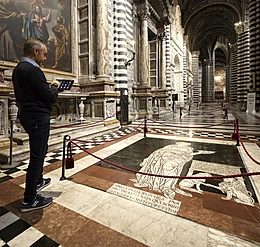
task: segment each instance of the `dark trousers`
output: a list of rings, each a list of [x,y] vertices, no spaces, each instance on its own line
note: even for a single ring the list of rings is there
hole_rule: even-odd
[[[30,160],[26,176],[26,183],[24,195],[24,202],[31,202],[35,198],[36,194],[36,188],[37,184],[41,183],[43,178],[42,177],[44,160],[48,149],[48,143],[50,128],[50,118],[49,114],[43,114],[39,115],[30,113],[22,113],[19,117],[22,126],[29,136],[30,154]]]

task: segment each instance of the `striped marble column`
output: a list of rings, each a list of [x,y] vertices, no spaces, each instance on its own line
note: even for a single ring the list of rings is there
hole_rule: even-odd
[[[167,88],[170,92],[173,88],[173,76],[171,60],[171,48],[170,41],[171,43],[170,30],[170,25],[167,25],[166,28],[166,61],[166,78]]]
[[[200,52],[198,51],[194,51],[192,54],[192,63],[193,79],[193,90],[192,95],[193,93],[193,102],[196,103],[200,101],[199,96],[199,90],[198,86],[199,82],[198,81],[199,65],[199,56]]]
[[[237,98],[238,106],[239,106],[241,110],[246,110],[247,100],[247,91],[249,83],[250,78],[249,77],[249,66],[250,62],[249,43],[249,24],[246,20],[246,22],[241,22],[236,24],[235,27],[238,35],[237,44]]]
[[[192,94],[191,89],[192,91],[192,84],[191,86],[188,80],[187,71],[187,49],[188,35],[184,36],[183,49],[183,86],[184,98],[184,102],[187,102],[187,99],[190,103],[192,99]]]
[[[260,13],[260,1],[258,0],[252,0],[250,1],[249,10],[249,14],[250,42],[250,81],[254,88],[255,86],[256,98],[256,111],[260,111]]]
[[[231,96],[230,102],[233,104],[237,103],[237,44],[231,44],[230,47],[231,56],[231,60],[230,64],[231,70],[230,78],[231,82],[230,89]]]

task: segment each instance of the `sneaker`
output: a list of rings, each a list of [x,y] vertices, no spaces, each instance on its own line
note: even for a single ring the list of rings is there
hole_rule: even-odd
[[[49,185],[51,181],[51,178],[46,178],[48,179],[43,179],[41,184],[37,185],[36,190],[37,192],[41,191],[41,190]]]
[[[42,197],[41,195],[37,194],[35,198],[32,202],[27,202],[29,203],[22,202],[21,208],[21,212],[28,212],[34,210],[40,209],[48,206],[52,203],[53,199],[52,197]]]

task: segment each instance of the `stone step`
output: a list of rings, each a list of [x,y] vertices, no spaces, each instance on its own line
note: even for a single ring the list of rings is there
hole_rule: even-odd
[[[86,139],[92,138],[118,130],[120,127],[119,121],[109,121],[97,123],[86,125],[88,124],[66,125],[59,128],[52,128],[50,132],[50,136],[48,144],[48,152],[54,151],[62,148],[63,144],[63,139],[65,135],[69,135],[73,139],[77,139],[81,138],[86,137]],[[0,164],[2,164],[2,168],[6,168],[7,169],[19,165],[21,161],[29,159],[30,152],[29,147],[28,135],[25,133],[14,133],[13,137],[14,143],[17,143],[19,145],[13,145],[12,152],[12,164],[10,164],[10,148],[0,150]]]

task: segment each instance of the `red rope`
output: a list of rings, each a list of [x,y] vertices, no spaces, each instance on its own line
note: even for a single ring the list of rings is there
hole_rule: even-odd
[[[103,159],[93,154],[76,143],[75,141],[80,142],[90,143],[90,141],[84,140],[74,139],[69,141],[79,148],[90,155],[100,160],[101,161],[106,163],[110,165],[126,171],[143,175],[151,176],[156,177],[170,178],[189,179],[221,179],[226,178],[243,177],[247,176],[260,175],[260,172],[256,172],[246,173],[236,174],[217,176],[197,176],[199,177],[193,176],[170,176],[158,174],[147,173],[124,167],[109,161],[105,159]],[[260,164],[260,163],[253,158],[249,153],[245,147],[243,142],[242,142],[239,134],[238,127],[235,121],[229,121],[228,123],[234,123],[234,127],[237,134],[237,138],[241,141],[242,146],[246,153],[255,163]],[[200,127],[196,126],[190,127],[192,126],[181,126],[178,128],[201,128],[202,126]],[[144,121],[142,121],[133,131],[129,133],[129,134],[138,129],[140,126]],[[219,124],[214,125],[210,125],[207,127],[214,126],[218,126],[226,123],[221,123]],[[126,136],[123,136],[116,139],[117,140],[124,138]],[[108,142],[115,141],[115,139],[114,140],[104,141],[101,142]],[[177,126],[172,126],[177,128],[179,127]],[[207,126],[203,126],[204,129]],[[144,131],[148,131],[146,130],[144,129]]]
[[[134,173],[138,173],[138,174],[156,177],[170,178],[189,179],[220,179],[227,178],[242,177],[247,176],[260,175],[260,172],[243,173],[239,174],[235,174],[219,176],[206,176],[202,177],[190,176],[170,176],[158,174],[147,173],[124,167],[109,161],[101,158],[93,154],[87,150],[83,148],[76,143],[71,140],[72,141],[69,141],[82,150],[95,158],[99,159],[99,160],[104,162],[108,164],[118,168],[124,170]]]
[[[240,136],[237,124],[235,123],[237,122],[234,122],[235,128],[237,135],[238,140],[239,140],[244,150],[250,159],[256,163],[256,164],[260,165],[260,162],[259,162],[252,157],[249,153],[244,144]]]

